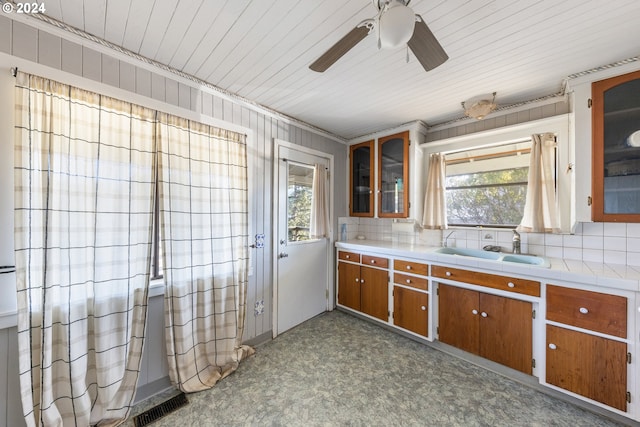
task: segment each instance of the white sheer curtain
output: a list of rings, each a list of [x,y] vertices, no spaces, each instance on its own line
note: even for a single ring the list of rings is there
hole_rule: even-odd
[[[434,153],[430,155],[427,182],[424,205],[424,210],[422,223],[424,228],[433,229],[447,229],[446,206],[445,160],[445,155],[440,153]]]
[[[170,377],[173,384],[185,392],[200,391],[211,387],[220,379],[234,371],[242,359],[254,350],[241,344],[246,308],[246,291],[248,271],[248,230],[247,149],[245,135],[208,126],[165,114],[159,116],[159,197],[164,261],[165,295],[165,333]]]
[[[311,216],[310,221],[310,237],[313,239],[328,237],[329,226],[329,212],[327,198],[327,188],[326,184],[327,178],[326,167],[321,164],[315,164],[314,169],[312,191]]]
[[[554,133],[532,134],[532,145],[531,149],[527,191],[523,218],[516,230],[527,232],[556,232],[560,231],[554,175],[555,167],[555,156],[556,142]]]
[[[145,330],[151,246],[155,171],[155,112],[133,105],[20,72],[16,78],[15,173],[15,232],[18,308],[18,330],[20,389],[27,426],[59,426],[118,425],[127,417],[135,395]]]

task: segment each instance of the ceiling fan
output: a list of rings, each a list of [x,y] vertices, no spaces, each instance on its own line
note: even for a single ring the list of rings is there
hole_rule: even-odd
[[[407,45],[427,72],[447,61],[448,56],[420,15],[416,14],[408,6],[411,0],[371,0],[379,13],[373,18],[362,21],[308,67],[313,71],[324,72],[339,59],[377,28],[378,48],[394,48]]]

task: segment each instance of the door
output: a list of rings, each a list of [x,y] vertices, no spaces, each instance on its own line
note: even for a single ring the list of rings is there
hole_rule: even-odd
[[[276,282],[274,286],[275,300],[274,336],[287,330],[327,310],[329,290],[329,238],[312,238],[310,234],[312,201],[314,197],[313,185],[314,165],[319,164],[327,170],[330,164],[329,158],[303,151],[304,147],[296,148],[290,144],[279,143],[276,147],[278,160],[276,175],[278,201],[277,206],[277,239],[275,269]],[[329,194],[325,194],[326,204],[330,201]],[[326,182],[324,188],[331,189],[330,184]],[[332,222],[328,220],[329,228]]]
[[[394,304],[393,321],[395,325],[427,337],[428,331],[428,294],[398,286],[394,286],[394,296],[393,300]]]
[[[479,314],[478,310],[479,302],[479,293],[474,291],[452,286],[440,284],[438,289],[439,307],[439,340],[445,343],[471,353],[478,354],[480,342],[479,327]]]
[[[626,394],[627,390],[627,347],[626,343],[554,326],[547,324],[546,375],[546,382],[592,399],[623,411],[627,410]]]
[[[338,267],[338,284],[339,288],[338,295],[338,303],[347,307],[360,311],[361,309],[361,303],[360,266],[356,264],[352,264],[343,262],[339,262]]]
[[[480,356],[525,373],[531,375],[532,371],[532,303],[484,293],[480,293]]]
[[[388,271],[364,266],[362,266],[360,271],[361,293],[361,311],[386,322],[389,316],[388,309]]]

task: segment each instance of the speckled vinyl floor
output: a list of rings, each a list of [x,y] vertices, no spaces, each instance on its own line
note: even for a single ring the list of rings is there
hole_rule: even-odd
[[[188,395],[189,404],[153,423],[152,427],[173,426],[411,426],[614,426],[619,424],[544,394],[487,370],[338,311],[318,316],[258,347],[256,354],[242,363],[237,371],[210,390]],[[170,392],[136,406],[134,415],[159,401],[168,399]],[[125,425],[134,426],[131,418]]]

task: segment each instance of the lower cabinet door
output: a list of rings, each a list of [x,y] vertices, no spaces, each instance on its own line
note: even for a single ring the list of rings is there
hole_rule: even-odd
[[[525,373],[532,374],[532,303],[484,293],[480,293],[480,356]]]
[[[428,294],[421,292],[397,286],[394,286],[394,304],[393,321],[394,325],[398,326],[424,336],[428,336]]]
[[[471,353],[479,354],[479,293],[477,292],[453,286],[440,284],[438,294],[438,318],[439,324],[438,328],[439,340],[445,343]]]
[[[627,390],[627,347],[626,343],[550,325],[547,325],[546,374],[546,382],[623,411],[627,410],[626,394]]]
[[[360,311],[374,317],[387,322],[389,318],[388,293],[388,271],[362,266],[360,269],[361,280],[360,281]]]
[[[339,262],[338,265],[338,303],[344,306],[357,310],[361,310],[361,302],[360,265],[354,264]]]

